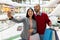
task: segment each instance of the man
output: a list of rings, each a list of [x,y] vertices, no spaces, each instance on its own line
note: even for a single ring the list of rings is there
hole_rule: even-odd
[[[36,15],[35,13],[35,17],[37,24],[37,33],[39,33],[40,37],[41,40],[43,40],[43,36],[46,28],[46,24],[49,24],[47,25],[51,26],[51,22],[48,17],[46,13],[42,12],[40,12],[40,5],[38,4],[34,6],[34,8]]]

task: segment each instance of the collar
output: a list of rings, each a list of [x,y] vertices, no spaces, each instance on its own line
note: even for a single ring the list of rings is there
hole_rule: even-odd
[[[42,12],[40,12],[40,17],[42,14]],[[38,15],[36,12],[36,17]]]

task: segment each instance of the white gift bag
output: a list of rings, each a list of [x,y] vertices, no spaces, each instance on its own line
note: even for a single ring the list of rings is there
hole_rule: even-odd
[[[56,40],[56,36],[54,31],[53,30],[52,36],[52,40]]]
[[[59,38],[56,31],[57,30],[53,30],[53,34],[52,32],[53,36],[52,34],[52,40],[59,40]]]
[[[30,40],[40,40],[39,34],[37,33],[35,34],[31,36],[30,35]]]

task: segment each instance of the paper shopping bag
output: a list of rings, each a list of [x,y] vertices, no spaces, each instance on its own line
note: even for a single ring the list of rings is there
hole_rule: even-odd
[[[55,30],[54,32],[53,30],[52,35],[52,40],[56,40]]]
[[[59,38],[57,34],[57,31],[53,29],[50,30],[53,30],[53,34],[52,37],[53,35],[52,39],[59,40]],[[55,39],[54,37],[55,35]]]
[[[55,36],[56,40],[59,40],[59,38],[57,34],[57,31],[53,29],[55,33]]]
[[[55,32],[56,40],[59,40],[59,38],[57,34],[56,29]]]
[[[44,35],[43,40],[52,40],[52,30],[50,29],[46,29]]]

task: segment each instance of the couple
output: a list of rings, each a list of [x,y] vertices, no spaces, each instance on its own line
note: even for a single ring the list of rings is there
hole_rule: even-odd
[[[47,25],[51,26],[51,22],[48,17],[43,11],[41,14],[40,9],[40,5],[38,4],[34,6],[34,10],[31,8],[30,7],[27,11],[26,17],[19,20],[15,19],[11,14],[11,12],[8,12],[7,17],[8,15],[9,20],[11,20],[17,23],[19,23],[23,22],[24,26],[24,29],[21,35],[22,39],[23,40],[29,40],[30,35],[32,35],[36,33],[39,33],[40,37],[41,40],[43,40],[43,36],[46,28],[46,24],[49,24]],[[35,10],[35,14],[34,12]]]

